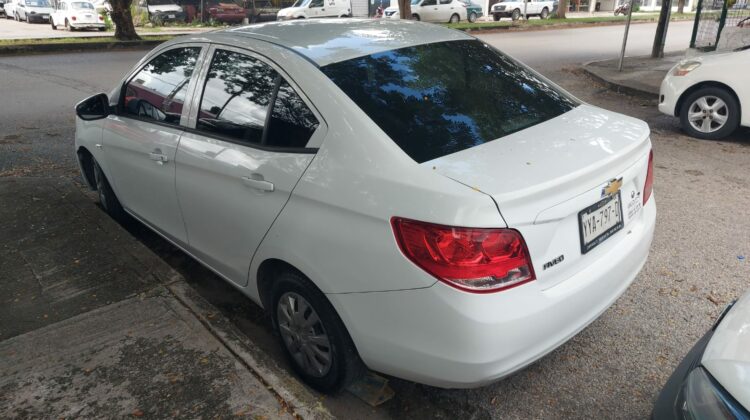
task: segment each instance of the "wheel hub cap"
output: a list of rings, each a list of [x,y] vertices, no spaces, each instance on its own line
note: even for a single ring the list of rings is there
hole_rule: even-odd
[[[716,96],[703,96],[694,101],[690,106],[688,112],[688,120],[691,126],[696,130],[703,133],[711,133],[720,130],[727,123],[729,109],[726,103]]]
[[[329,338],[319,317],[308,301],[298,294],[293,292],[288,292],[282,295],[277,306],[277,318],[280,334],[287,349],[298,366],[306,373],[315,377],[322,377],[326,375],[332,366],[332,356]]]

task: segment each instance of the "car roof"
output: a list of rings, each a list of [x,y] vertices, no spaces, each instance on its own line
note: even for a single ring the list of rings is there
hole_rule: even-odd
[[[404,20],[364,19],[340,18],[342,19],[305,19],[257,24],[204,34],[209,38],[248,37],[266,41],[293,50],[319,66],[391,50],[422,44],[446,41],[475,39],[464,33],[437,25]]]

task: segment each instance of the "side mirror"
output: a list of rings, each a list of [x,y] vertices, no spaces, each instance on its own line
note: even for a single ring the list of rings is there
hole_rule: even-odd
[[[83,120],[88,121],[106,118],[110,113],[109,99],[107,95],[103,93],[100,93],[84,100],[78,103],[75,108],[77,116]]]

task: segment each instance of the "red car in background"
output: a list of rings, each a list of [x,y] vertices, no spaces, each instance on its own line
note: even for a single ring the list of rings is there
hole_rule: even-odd
[[[231,2],[224,3],[220,2],[208,2],[206,5],[206,12],[204,16],[209,22],[217,22],[234,24],[241,23],[247,16],[247,9],[235,3]]]

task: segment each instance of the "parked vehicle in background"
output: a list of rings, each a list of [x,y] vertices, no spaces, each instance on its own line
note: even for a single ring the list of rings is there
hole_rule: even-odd
[[[105,30],[105,24],[104,17],[97,12],[93,4],[89,1],[73,0],[58,0],[57,7],[51,15],[50,23],[53,30],[61,26],[70,31],[89,29]]]
[[[104,12],[109,13],[113,12],[112,11],[112,7],[108,0],[94,0],[90,2],[94,5],[96,11],[100,14]]]
[[[626,15],[629,13],[630,3],[626,2],[617,6],[614,11],[614,16],[617,16],[621,14]]]
[[[49,22],[50,16],[53,10],[51,4],[48,0],[19,0],[15,8],[16,20],[26,21],[28,23],[35,23],[33,22],[44,23]]]
[[[655,404],[652,414],[652,419],[665,420],[702,419],[721,420],[750,420],[750,291],[740,299],[727,307],[717,320],[714,326],[702,337],[688,353],[665,384]]]
[[[554,8],[554,2],[550,0],[545,1],[533,0],[526,0],[526,5],[523,1],[513,0],[502,0],[491,7],[491,12],[494,20],[497,21],[504,17],[510,17],[514,22],[523,17],[525,7],[526,18],[536,16],[542,19],[547,19]]]
[[[503,378],[553,351],[596,319],[625,292],[647,260],[656,219],[650,130],[645,122],[583,103],[528,67],[466,33],[431,24],[370,19],[309,19],[249,26],[173,39],[158,46],[122,77],[110,95],[98,94],[76,105],[75,151],[86,183],[98,191],[102,208],[116,219],[130,214],[202,262],[267,310],[291,365],[308,384],[322,391],[340,390],[367,367],[385,374],[445,388],[477,387]]]
[[[0,0],[0,15],[8,17],[7,16],[5,10],[5,0]]]
[[[173,0],[138,0],[136,10],[141,13],[146,12],[148,15],[150,21],[155,23],[170,22],[184,22],[186,16],[181,6],[177,5]]]
[[[681,128],[691,136],[703,139],[721,139],[733,133],[740,125],[750,128],[750,83],[748,83],[748,69],[750,69],[750,49],[746,47],[737,51],[710,53],[684,59],[668,72],[661,85],[658,109],[663,113],[680,118]]]
[[[15,11],[16,3],[22,0],[5,0],[4,6],[3,7],[5,14],[5,18],[8,19],[15,19]]]
[[[242,22],[247,17],[248,11],[241,6],[228,0],[227,2],[221,2],[213,0],[215,1],[208,1],[204,6],[206,9],[205,19],[212,23],[218,23],[237,24]]]
[[[298,0],[290,7],[282,9],[277,13],[277,19],[282,20],[331,17],[346,17],[351,16],[351,0]]]
[[[470,22],[475,22],[479,17],[483,15],[483,11],[482,7],[474,3],[469,0],[462,0],[462,3],[466,5],[467,19]]]
[[[457,23],[463,20],[467,20],[467,5],[459,0],[412,0],[411,5],[412,19],[419,21],[432,22],[442,22]],[[399,9],[397,5],[386,8],[384,18],[389,19],[400,19]]]

